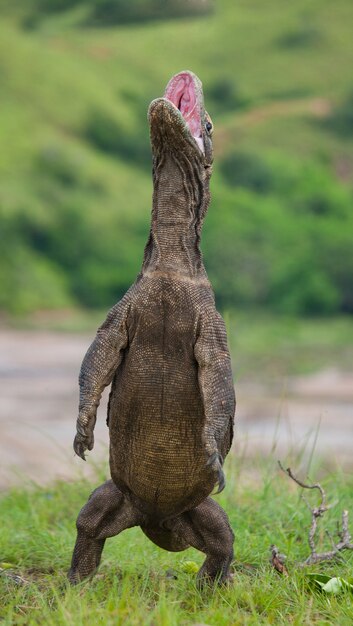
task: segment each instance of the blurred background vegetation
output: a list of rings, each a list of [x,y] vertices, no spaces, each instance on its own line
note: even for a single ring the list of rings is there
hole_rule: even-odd
[[[203,81],[207,106],[215,125],[215,168],[212,183],[213,201],[204,227],[203,248],[206,265],[220,308],[257,308],[297,315],[353,314],[353,51],[352,34],[353,4],[348,0],[297,0],[294,4],[276,0],[149,0],[0,0],[0,309],[8,315],[26,315],[42,309],[109,307],[120,298],[138,273],[149,228],[152,186],[150,149],[146,113],[150,100],[161,95],[171,75],[183,69],[192,69]]]

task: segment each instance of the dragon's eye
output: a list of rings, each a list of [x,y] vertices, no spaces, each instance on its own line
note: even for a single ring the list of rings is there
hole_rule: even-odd
[[[208,133],[210,133],[212,131],[213,127],[212,123],[209,121],[207,121],[205,125],[205,128]]]

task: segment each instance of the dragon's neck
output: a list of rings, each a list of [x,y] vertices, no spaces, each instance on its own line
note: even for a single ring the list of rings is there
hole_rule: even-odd
[[[202,256],[199,245],[203,220],[209,204],[209,176],[203,167],[197,162],[190,162],[185,155],[175,155],[170,152],[154,158],[153,179],[154,186],[152,215],[150,235],[146,246],[142,271],[150,273],[155,271],[172,272],[191,277],[201,277],[206,275],[202,260]]]

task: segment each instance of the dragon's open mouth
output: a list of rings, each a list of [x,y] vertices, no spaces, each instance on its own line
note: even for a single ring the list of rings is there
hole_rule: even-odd
[[[201,109],[198,95],[196,90],[195,77],[190,73],[185,71],[178,74],[171,79],[166,88],[164,97],[177,107],[181,113],[192,135],[203,152],[204,150],[202,137],[201,114]]]

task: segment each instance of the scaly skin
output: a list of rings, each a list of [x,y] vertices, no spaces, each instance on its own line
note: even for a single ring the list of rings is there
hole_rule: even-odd
[[[103,389],[112,382],[108,411],[111,479],[97,489],[81,511],[77,521],[78,535],[68,578],[74,583],[92,574],[98,566],[105,539],[137,524],[153,542],[167,550],[183,550],[191,545],[204,552],[207,558],[199,573],[199,580],[227,581],[233,553],[233,535],[224,511],[208,496],[217,484],[220,491],[224,486],[223,461],[231,446],[235,403],[230,359],[224,323],[215,308],[214,297],[202,260],[199,244],[202,225],[210,200],[209,187],[213,159],[210,120],[204,109],[201,81],[191,72],[182,72],[170,81],[165,97],[152,101],[148,112],[153,158],[153,203],[151,228],[141,272],[122,300],[111,310],[84,358],[80,374],[80,400],[74,449],[83,459],[85,451],[93,448],[96,413]],[[189,124],[170,99],[179,102],[180,91],[188,107],[190,97],[195,100],[195,116]],[[198,143],[190,131],[200,128]],[[187,119],[189,109],[180,104]]]

